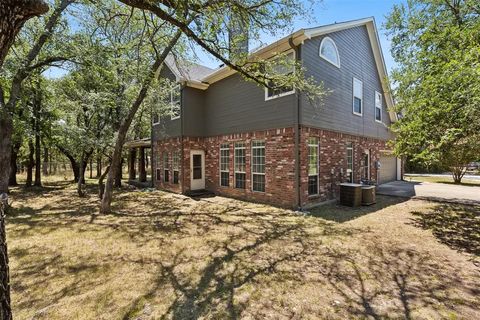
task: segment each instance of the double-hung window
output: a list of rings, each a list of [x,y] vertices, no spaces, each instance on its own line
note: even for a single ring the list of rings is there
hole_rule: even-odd
[[[348,141],[346,150],[347,152],[347,171],[346,169],[347,177],[347,181],[351,183],[353,183],[353,143]]]
[[[280,76],[278,81],[286,82],[285,80],[287,76],[292,74],[295,72],[295,68],[294,64],[295,60],[295,56],[293,51],[289,52],[291,53],[286,54],[284,59],[278,58],[272,61],[273,65],[267,74],[271,74],[273,78]],[[271,88],[267,87],[265,90],[265,100],[268,100],[287,95],[292,94],[295,92],[294,88],[290,85],[286,83],[275,83],[271,81],[270,84]]]
[[[375,92],[375,120],[378,122],[382,122],[382,94],[378,92]]]
[[[230,145],[227,143],[220,145],[220,185],[225,187],[229,187],[229,171]]]
[[[161,168],[160,170],[161,163],[161,159],[159,151],[158,153],[156,153],[155,163],[156,169],[156,180],[159,181],[161,180]]]
[[[357,115],[362,116],[363,112],[363,82],[355,78],[353,78],[353,113]]]
[[[252,165],[252,191],[265,192],[265,141],[252,141],[252,159],[251,157],[252,162],[251,167]]]
[[[318,177],[319,169],[319,147],[317,138],[309,138],[308,141],[308,195],[318,195]]]
[[[180,85],[175,85],[170,91],[170,110],[171,120],[174,120],[180,118],[180,112],[181,114],[180,107],[181,103],[180,99],[181,95],[181,90]]]
[[[166,151],[163,155],[163,159],[164,177],[164,182],[169,182],[169,155]]]
[[[246,153],[245,144],[242,142],[236,142],[234,150],[234,157],[235,165],[234,163],[235,175],[235,187],[241,189],[246,189]]]
[[[173,182],[174,184],[178,184],[179,182],[179,174],[180,162],[180,158],[179,151],[174,151],[173,154],[173,160],[172,158],[173,166]]]

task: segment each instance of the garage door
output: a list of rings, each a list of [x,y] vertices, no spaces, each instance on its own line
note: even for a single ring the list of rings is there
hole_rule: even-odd
[[[380,159],[380,165],[381,163],[379,178],[379,184],[382,184],[388,182],[397,180],[396,179],[397,171],[396,169],[397,161],[396,157],[392,156],[381,156]]]

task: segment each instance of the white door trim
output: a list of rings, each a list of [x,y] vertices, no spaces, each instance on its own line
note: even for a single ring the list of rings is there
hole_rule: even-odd
[[[398,158],[397,156],[396,160],[397,160],[396,162],[397,166],[396,164],[397,174],[397,180],[402,180],[402,173],[401,175],[402,169],[402,162],[401,158]]]
[[[200,190],[205,189],[205,154],[204,150],[191,150],[190,153],[190,190]],[[194,155],[200,155],[201,157],[201,178],[199,179],[194,179],[194,170],[193,161]]]

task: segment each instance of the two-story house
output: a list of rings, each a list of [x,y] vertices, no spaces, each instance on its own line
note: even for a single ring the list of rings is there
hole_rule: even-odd
[[[394,137],[388,127],[396,120],[396,114],[391,109],[393,101],[386,78],[387,74],[374,19],[368,18],[353,21],[300,30],[257,51],[253,54],[268,58],[282,52],[301,62],[306,70],[306,76],[323,82],[325,87],[331,91],[321,106],[314,106],[299,90],[272,91],[246,80],[226,66],[215,70],[194,64],[183,66],[169,58],[161,75],[176,80],[179,85],[171,94],[172,111],[169,116],[155,117],[152,129],[153,177],[155,187],[181,193],[187,193],[197,190],[206,190],[225,196],[295,208],[307,206],[337,197],[340,183],[373,180],[382,183],[401,178],[401,161],[391,155],[386,142]]]

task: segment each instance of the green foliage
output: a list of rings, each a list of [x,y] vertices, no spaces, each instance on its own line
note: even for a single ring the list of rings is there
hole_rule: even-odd
[[[480,153],[480,146],[477,142],[480,138],[480,86],[478,80],[480,76],[480,8],[477,2],[468,0],[411,0],[405,5],[396,5],[388,18],[386,27],[392,37],[392,53],[399,66],[392,74],[397,102],[397,111],[404,116],[392,127],[398,135],[394,145],[397,154],[411,157],[415,161],[420,161],[430,165],[441,163],[450,167],[460,167],[477,158]]]

